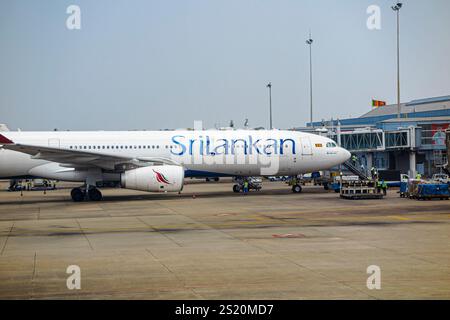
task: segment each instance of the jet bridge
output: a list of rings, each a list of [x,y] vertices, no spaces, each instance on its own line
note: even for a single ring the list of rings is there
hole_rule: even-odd
[[[403,149],[410,149],[415,147],[415,136],[414,132],[415,128],[411,127],[392,131],[385,131],[381,129],[374,129],[370,128],[364,129],[359,129],[351,131],[336,132],[329,132],[329,136],[334,140],[342,147],[352,152],[377,152],[396,149],[398,150]]]

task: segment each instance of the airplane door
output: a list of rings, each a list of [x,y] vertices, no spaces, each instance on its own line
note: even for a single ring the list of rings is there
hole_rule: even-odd
[[[311,143],[310,138],[306,137],[303,137],[302,139],[301,137],[302,155],[312,155],[312,147]]]
[[[54,148],[60,148],[60,139],[56,138],[49,138],[48,141],[48,146]]]

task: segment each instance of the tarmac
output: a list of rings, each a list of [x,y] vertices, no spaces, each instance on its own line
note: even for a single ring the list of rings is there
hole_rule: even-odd
[[[336,193],[307,185],[302,194],[293,194],[283,182],[264,182],[263,190],[245,195],[232,193],[232,183],[217,183],[187,184],[181,194],[156,194],[120,189],[104,189],[104,201],[73,203],[68,188],[50,191],[9,192],[5,191],[7,183],[2,181],[0,188],[0,299],[450,299],[450,201],[420,201],[400,198],[396,190],[389,190],[387,198],[380,200],[343,200]],[[80,266],[80,289],[69,289],[67,268],[72,265]],[[380,289],[369,289],[367,268],[374,265],[380,268]]]

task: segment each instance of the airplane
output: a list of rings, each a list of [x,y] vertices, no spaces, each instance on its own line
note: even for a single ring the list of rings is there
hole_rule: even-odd
[[[334,167],[348,160],[352,154],[340,147],[331,139],[318,135],[301,132],[276,130],[239,130],[125,131],[105,131],[79,132],[65,131],[37,132],[0,132],[0,179],[10,179],[41,178],[84,183],[71,190],[71,199],[76,202],[86,200],[98,201],[102,199],[101,184],[118,183],[124,188],[152,192],[181,192],[185,177],[229,177],[242,178],[254,176],[295,176],[299,174],[324,170]],[[294,185],[292,191],[299,194],[302,190],[301,185]],[[236,184],[233,188],[236,193]]]

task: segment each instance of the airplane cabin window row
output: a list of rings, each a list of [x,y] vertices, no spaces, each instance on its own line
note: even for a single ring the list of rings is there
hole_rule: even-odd
[[[104,146],[106,145],[99,146],[99,145],[95,146],[89,145],[70,145],[69,148],[72,149],[81,149],[85,150],[94,149],[158,149],[161,147],[158,145],[114,145],[112,146],[108,145]],[[171,149],[176,147],[172,145],[165,145],[164,147],[167,149]]]

